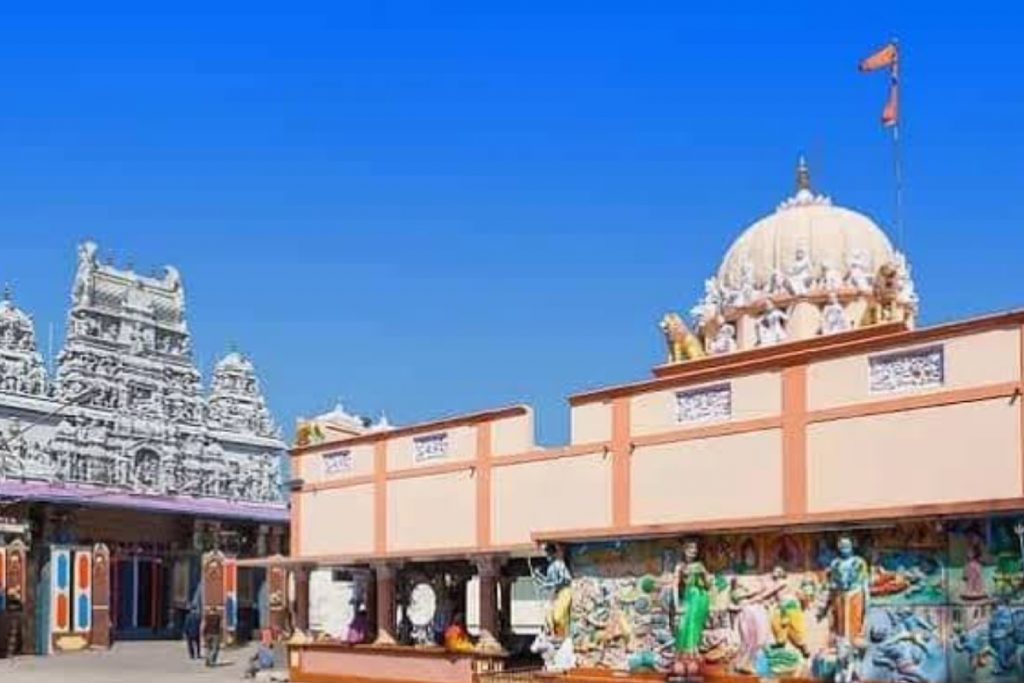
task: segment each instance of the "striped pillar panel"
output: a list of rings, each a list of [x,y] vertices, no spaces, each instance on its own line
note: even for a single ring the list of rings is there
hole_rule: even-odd
[[[77,633],[87,633],[91,630],[92,620],[92,552],[88,550],[79,550],[74,553],[74,588],[73,592],[74,618],[73,631]]]
[[[51,630],[53,634],[68,633],[71,629],[71,575],[72,571],[71,562],[71,553],[69,549],[54,547],[51,551]]]
[[[232,558],[224,559],[224,619],[226,631],[235,631],[237,627],[237,611],[238,605],[237,582],[237,567],[236,560]]]

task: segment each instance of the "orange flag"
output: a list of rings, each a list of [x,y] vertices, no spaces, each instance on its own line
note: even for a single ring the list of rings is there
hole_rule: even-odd
[[[898,48],[895,41],[891,41],[885,46],[863,60],[859,64],[859,71],[868,72],[886,68],[890,69],[890,82],[889,95],[881,115],[882,126],[889,127],[895,126],[898,122],[899,108],[899,84],[898,80],[899,64]]]
[[[876,70],[894,65],[898,59],[898,53],[896,43],[890,42],[885,46],[860,62],[859,67],[860,71],[865,72]]]
[[[894,126],[898,123],[899,103],[899,85],[895,68],[894,68],[890,85],[889,96],[882,113],[881,118],[881,122],[883,126],[888,127]]]

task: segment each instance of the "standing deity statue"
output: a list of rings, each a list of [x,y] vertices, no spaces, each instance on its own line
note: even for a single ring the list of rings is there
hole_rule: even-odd
[[[829,303],[823,308],[822,315],[822,334],[832,334],[845,331],[850,329],[850,322],[842,305],[839,301],[836,293],[832,292],[829,296]]]
[[[544,549],[547,560],[547,567],[543,573],[539,570],[533,570],[533,578],[540,589],[548,595],[549,603],[545,618],[545,626],[552,637],[561,640],[569,634],[568,628],[571,602],[571,585],[572,577],[564,560],[561,549],[553,544],[547,544]]]
[[[840,290],[842,286],[842,276],[838,269],[834,267],[832,263],[826,260],[822,264],[822,275],[820,281],[820,287],[827,292],[831,293]]]
[[[766,293],[770,295],[786,294],[788,291],[786,277],[780,269],[776,268],[771,272]]]
[[[699,330],[704,329],[717,318],[720,312],[722,304],[722,295],[717,278],[712,277],[705,280],[705,294],[701,301],[690,310],[690,314],[695,321],[696,326]],[[254,394],[254,390],[249,392]]]
[[[848,272],[847,279],[850,285],[862,293],[867,293],[872,291],[872,279],[868,254],[862,249],[856,249],[851,254],[848,261]]]
[[[784,327],[789,318],[786,313],[775,306],[769,299],[765,304],[763,313],[758,320],[756,329],[758,346],[768,346],[784,342],[789,337]]]
[[[801,245],[796,248],[794,260],[787,271],[786,284],[786,288],[789,293],[795,296],[803,296],[807,294],[813,281],[813,275],[810,257],[806,247]]]
[[[719,328],[716,333],[710,344],[710,352],[715,355],[733,352],[737,350],[737,343],[735,337],[735,328],[732,324],[726,323]]]
[[[851,537],[844,535],[839,538],[837,545],[838,555],[831,563],[826,573],[827,589],[827,601],[818,614],[819,621],[830,615],[832,635],[837,639],[844,639],[858,649],[863,646],[865,619],[868,606],[869,572],[867,562],[854,552],[854,545]]]
[[[72,298],[74,305],[87,305],[91,302],[90,281],[91,276],[97,267],[97,260],[96,255],[97,247],[95,243],[88,241],[81,244],[78,249],[78,264],[74,281]]]
[[[675,641],[677,657],[675,673],[685,676],[697,676],[701,671],[701,658],[699,649],[710,611],[709,591],[712,585],[712,577],[699,558],[699,548],[696,540],[689,540],[684,543],[682,561],[676,565],[674,573],[675,581],[676,609],[678,616]]]

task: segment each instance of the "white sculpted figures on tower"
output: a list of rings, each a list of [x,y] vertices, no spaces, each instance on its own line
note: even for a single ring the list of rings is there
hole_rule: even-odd
[[[258,433],[248,425],[270,426],[270,417],[255,380],[249,383],[255,391],[247,396],[227,390],[209,399],[213,412],[232,422],[232,428],[206,420],[207,398],[201,394],[200,375],[189,354],[189,335],[184,315],[183,287],[177,269],[166,268],[162,277],[150,277],[96,262],[96,245],[87,243],[80,246],[67,335],[58,359],[57,387],[61,398],[67,399],[92,386],[99,389],[86,410],[70,412],[46,446],[50,459],[59,466],[55,475],[76,483],[134,488],[140,494],[227,496],[240,493],[238,487],[246,477],[259,476],[266,463],[252,461],[253,450],[283,448],[275,434]],[[240,497],[253,502],[279,502],[279,488],[266,496],[252,485]],[[233,402],[239,398],[261,419],[236,419]],[[26,389],[34,389],[39,382],[38,372],[21,372]],[[0,363],[6,358],[0,349]]]
[[[737,350],[737,343],[735,337],[735,327],[729,323],[725,323],[717,330],[715,335],[710,344],[710,353],[714,355],[718,355],[726,353],[731,353]]]
[[[850,323],[845,310],[839,301],[837,294],[833,292],[829,297],[829,302],[824,308],[822,312],[822,334],[832,334],[845,331],[850,329]]]
[[[785,326],[789,316],[783,311],[775,306],[771,300],[766,300],[764,310],[757,323],[757,338],[759,346],[767,346],[777,344],[786,340],[788,336]]]
[[[797,245],[795,252],[794,261],[787,270],[786,287],[789,293],[795,296],[803,296],[807,294],[813,281],[813,275],[811,261],[807,248],[803,245]]]
[[[852,252],[848,264],[848,274],[847,278],[850,285],[862,293],[872,292],[872,282],[871,267],[868,254],[863,249],[859,249]]]
[[[87,240],[78,247],[78,262],[72,294],[72,303],[76,306],[87,305],[91,304],[91,296],[92,276],[97,267],[97,244]]]

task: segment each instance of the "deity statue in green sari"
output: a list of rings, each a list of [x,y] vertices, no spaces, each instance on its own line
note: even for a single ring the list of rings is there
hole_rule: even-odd
[[[676,603],[678,618],[675,641],[677,654],[676,673],[685,676],[699,675],[701,660],[699,648],[708,618],[710,605],[709,590],[712,584],[712,576],[699,559],[699,548],[696,540],[687,540],[683,547],[683,560],[675,567]]]

